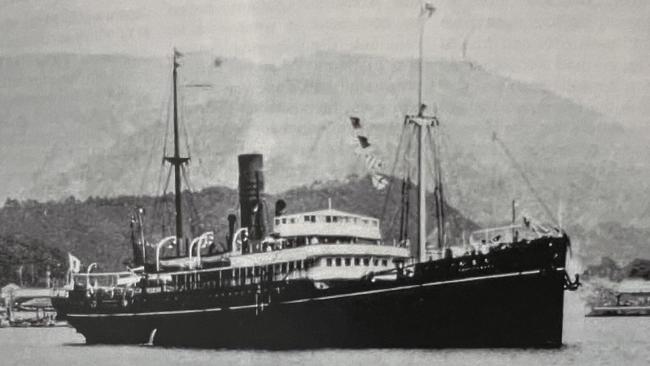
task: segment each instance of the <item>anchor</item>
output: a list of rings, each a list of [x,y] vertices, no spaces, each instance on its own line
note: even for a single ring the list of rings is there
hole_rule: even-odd
[[[564,274],[564,289],[567,290],[574,291],[578,289],[582,284],[581,285],[579,274],[575,274],[575,279],[576,280],[572,281],[568,273],[566,271]]]

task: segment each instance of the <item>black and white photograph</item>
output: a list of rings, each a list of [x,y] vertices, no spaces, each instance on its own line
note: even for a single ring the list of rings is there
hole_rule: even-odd
[[[648,365],[650,355],[650,1],[633,0],[0,0],[0,364],[9,366],[214,365]]]

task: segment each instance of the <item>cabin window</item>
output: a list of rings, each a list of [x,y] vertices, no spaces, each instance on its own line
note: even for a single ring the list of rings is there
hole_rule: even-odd
[[[288,270],[291,271],[294,269],[294,262],[289,262],[289,265]]]
[[[295,220],[296,222],[295,218],[291,218],[290,221],[291,224],[295,224]]]
[[[281,267],[281,271],[282,273],[286,273],[287,271],[287,263],[282,263]]]
[[[389,265],[388,264],[388,261],[385,259],[382,260],[382,265],[385,266]]]
[[[355,266],[361,265],[360,264],[360,257],[359,259],[358,257],[354,259],[354,262]]]
[[[345,264],[346,266],[350,266],[351,262],[351,258],[345,258]]]
[[[370,259],[368,258],[364,258],[363,260],[363,264],[366,266],[368,266],[370,262]]]
[[[332,221],[332,217],[330,216],[329,216],[324,217],[326,218],[326,222],[329,223]]]
[[[368,224],[368,220],[366,219],[364,219],[362,220],[363,224],[367,224],[366,225]]]
[[[316,222],[316,217],[317,216],[313,215],[311,217],[311,222],[314,223]]]
[[[297,261],[296,264],[298,270],[301,270],[303,266],[303,261],[301,260],[299,261]]]
[[[275,272],[278,273],[281,271],[281,266],[280,264],[276,264],[274,270],[275,268]]]
[[[306,215],[305,217],[304,215],[304,222],[310,222],[311,220],[310,221],[310,216]]]
[[[378,226],[378,221],[377,220],[373,220],[372,222],[374,226]]]
[[[335,261],[336,262],[336,266],[341,266],[341,258],[336,258]]]
[[[286,218],[282,218],[282,224],[286,224],[287,220]]]
[[[275,225],[280,225],[280,219],[275,219]]]
[[[332,266],[332,258],[327,258],[326,261],[327,266],[330,267]]]
[[[378,259],[374,259],[373,261],[373,265],[376,266],[378,266],[379,261]]]
[[[334,217],[333,215],[332,220],[334,223],[338,222],[339,217],[335,216]]]

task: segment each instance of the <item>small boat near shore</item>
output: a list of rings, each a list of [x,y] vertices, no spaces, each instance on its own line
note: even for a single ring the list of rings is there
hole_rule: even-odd
[[[639,279],[627,279],[616,285],[609,297],[601,299],[599,303],[592,305],[589,312],[585,315],[588,317],[603,317],[626,316],[650,316],[650,281]]]

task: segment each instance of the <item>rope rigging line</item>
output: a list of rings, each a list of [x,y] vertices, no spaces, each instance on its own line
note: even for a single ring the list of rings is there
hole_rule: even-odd
[[[168,169],[168,173],[166,179],[161,197],[162,203],[161,217],[162,219],[162,230],[163,234],[165,233],[167,214],[169,212],[167,196],[167,190],[169,186],[170,181],[172,172],[172,166],[170,165]]]
[[[523,168],[515,158],[505,144],[497,135],[494,131],[492,138],[503,151],[510,161],[513,167],[520,175],[524,182],[535,198],[541,206],[544,211],[553,224],[557,226],[557,222],[552,212],[543,200],[540,195],[534,187],[532,183],[526,174]]]
[[[165,108],[161,110],[161,122],[163,119],[163,115],[166,116],[165,120],[166,122],[164,135],[162,139],[163,145],[163,149],[157,184],[156,192],[154,200],[153,217],[160,215],[161,218],[162,234],[165,235],[165,223],[164,223],[166,211],[166,198],[162,191],[166,191],[169,181],[169,176],[171,173],[171,169],[168,173],[166,182],[163,188],[163,182],[165,167],[165,163],[164,158],[167,154],[167,144],[169,135],[171,116],[170,112],[173,101],[173,93],[171,93],[170,88],[165,88],[167,91],[167,102]],[[172,81],[172,74],[168,75],[167,85],[171,87]],[[173,64],[173,60],[170,56],[169,61],[169,65]],[[153,226],[153,220],[151,220],[152,224]]]
[[[429,149],[431,153],[431,159],[427,159],[432,167],[431,167],[430,172],[432,175],[435,183],[434,186],[435,207],[436,217],[436,222],[439,238],[439,246],[444,245],[445,228],[444,193],[442,178],[442,167],[440,161],[440,134],[433,135],[432,128],[427,127],[427,133],[429,141]]]
[[[392,186],[392,181],[395,177],[395,172],[400,164],[400,155],[404,161],[408,161],[408,157],[407,157],[412,139],[412,137],[407,134],[409,128],[407,123],[404,123],[400,137],[393,164],[393,168],[391,174],[391,180],[389,184],[389,188],[385,197],[381,218],[383,223],[387,211],[389,203],[395,203],[395,202],[390,195]],[[389,222],[388,231],[392,232],[394,228],[394,219],[402,210],[403,200],[403,191],[400,197],[400,202],[394,215],[392,215],[393,219]],[[403,150],[402,149],[405,139],[408,142]],[[408,175],[408,169],[405,169],[404,176]],[[403,164],[407,166],[407,163]]]
[[[399,210],[401,214],[400,229],[401,234],[400,235],[402,240],[408,239],[409,221],[410,218],[417,219],[416,214],[411,212],[410,207],[410,201],[412,182],[411,183],[412,169],[410,155],[413,155],[412,148],[412,141],[418,138],[417,133],[417,129],[415,125],[412,125],[411,134],[411,139],[409,137],[403,158],[405,168],[404,173],[404,177],[402,186],[401,199]]]
[[[191,213],[190,219],[191,223],[190,227],[193,235],[195,234],[194,230],[195,226],[194,222],[199,220],[199,216],[198,211],[194,203],[193,194],[194,189],[193,188],[189,178],[189,168],[182,164],[181,169],[183,179],[188,187],[186,196],[188,197],[187,201],[190,208],[190,215]]]
[[[179,97],[179,102],[180,106],[179,111],[179,120],[181,127],[181,129],[184,139],[187,156],[190,157],[191,155],[190,145],[189,140],[188,127],[185,121],[186,108],[185,104],[184,93],[180,92],[182,93],[178,93]]]
[[[408,221],[412,214],[409,207],[410,201],[411,182],[410,180],[411,174],[410,155],[412,154],[411,149],[412,140],[417,137],[415,128],[412,128],[406,136],[406,140],[407,142],[402,155],[403,172],[401,181],[402,181],[400,196],[400,201],[389,227],[392,233],[395,218],[399,215],[400,217],[400,224],[399,237],[400,241],[406,239],[408,236]],[[410,128],[405,121],[405,131]]]
[[[151,146],[145,168],[143,172],[140,186],[140,190],[141,194],[145,194],[145,183],[147,180],[148,173],[152,163],[158,140],[157,134],[152,134]],[[167,92],[168,97],[166,98],[163,96],[160,107],[160,115],[158,121],[162,122],[164,118],[166,111],[167,113],[167,124],[169,118],[168,114],[169,106],[171,102],[171,93]],[[156,188],[159,189],[160,180]],[[159,181],[161,178],[161,172],[159,175]],[[155,193],[159,193],[157,190]],[[167,103],[164,101],[167,100]]]
[[[167,115],[165,131],[163,142],[163,159],[167,154],[167,144],[169,137],[171,114],[170,110],[171,110],[173,102],[173,93],[170,92],[167,106],[165,110],[166,110]],[[168,85],[170,85],[173,83],[170,81],[168,81]],[[170,65],[175,61],[171,60],[170,60]]]
[[[395,177],[395,171],[396,171],[399,158],[402,146],[406,128],[404,124],[401,130],[397,148],[396,147],[395,157],[393,161],[390,177],[389,183],[387,189],[387,191],[382,209],[381,217],[381,221],[383,223],[386,212],[388,204],[390,198],[391,191]],[[393,226],[390,226],[391,231]]]

